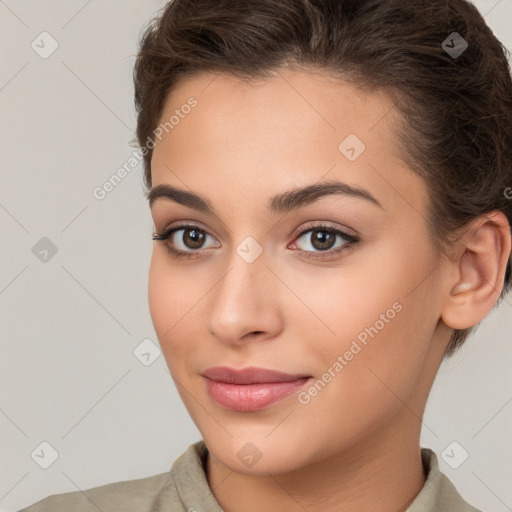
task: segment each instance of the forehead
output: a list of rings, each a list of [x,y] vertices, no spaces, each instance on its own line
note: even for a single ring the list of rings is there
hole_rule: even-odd
[[[228,194],[235,182],[243,183],[246,197],[253,193],[268,197],[277,191],[299,185],[306,185],[326,179],[336,179],[374,190],[380,188],[374,195],[381,197],[383,203],[396,203],[396,195],[411,198],[412,204],[420,205],[426,201],[424,185],[401,161],[395,135],[395,124],[398,118],[392,99],[381,90],[369,93],[347,82],[338,80],[322,71],[281,69],[271,77],[247,82],[227,74],[203,73],[178,83],[166,100],[160,120],[161,125],[173,117],[172,129],[165,130],[153,151],[152,170],[153,185],[171,183],[182,186],[181,179],[190,188],[205,194]],[[193,108],[184,107],[192,101],[196,103]]]
[[[200,127],[209,132],[209,138],[213,137],[212,128],[218,129],[221,122],[228,132],[231,125],[236,124],[237,130],[245,126],[261,135],[263,131],[272,132],[272,128],[287,127],[285,134],[298,138],[300,128],[308,128],[307,137],[316,132],[337,132],[337,138],[347,132],[355,133],[361,138],[382,140],[392,126],[396,113],[392,99],[382,89],[371,92],[321,71],[309,68],[297,70],[285,68],[272,71],[271,77],[244,79],[225,73],[202,73],[179,81],[167,97],[159,123],[164,123],[193,97],[198,102],[192,113],[193,118],[201,117]],[[178,136],[180,130],[173,130]],[[374,132],[373,137],[367,132]]]

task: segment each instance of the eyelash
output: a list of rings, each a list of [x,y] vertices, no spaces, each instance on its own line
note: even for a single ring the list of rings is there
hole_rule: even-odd
[[[359,237],[347,233],[337,228],[320,224],[306,228],[298,233],[296,239],[300,238],[305,234],[314,231],[319,231],[326,232],[340,236],[348,241],[343,246],[334,250],[320,251],[317,252],[313,251],[297,250],[305,257],[312,259],[324,259],[335,256],[350,249],[360,241]],[[160,241],[167,241],[174,232],[186,229],[194,229],[204,234],[209,235],[206,231],[193,224],[185,224],[169,228],[160,233],[154,233],[152,239]],[[164,244],[171,255],[177,258],[183,258],[194,259],[200,256],[201,250],[181,251],[174,248],[168,244]]]

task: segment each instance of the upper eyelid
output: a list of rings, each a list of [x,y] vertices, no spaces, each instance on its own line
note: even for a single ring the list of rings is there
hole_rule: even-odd
[[[321,227],[325,229],[331,229],[345,232],[350,235],[355,236],[359,236],[355,234],[349,232],[352,231],[356,231],[351,228],[348,228],[328,225],[329,221],[310,221],[307,226],[300,229],[294,231],[294,237],[308,231],[316,228]],[[205,227],[202,227],[201,223],[197,221],[192,221],[188,223],[182,220],[180,224],[167,226],[161,229],[158,233],[163,233],[188,228],[197,228],[202,231],[203,231],[212,236],[209,229]]]

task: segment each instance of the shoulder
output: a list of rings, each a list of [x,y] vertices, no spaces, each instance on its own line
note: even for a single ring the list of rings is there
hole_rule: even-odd
[[[468,503],[464,499],[455,486],[445,474],[440,471],[437,455],[431,449],[424,447],[421,451],[422,460],[427,476],[424,486],[409,507],[406,512],[436,512],[442,510],[448,510],[451,512],[483,512]]]
[[[215,501],[207,482],[204,467],[207,450],[206,446],[202,440],[191,445],[173,463],[170,471],[143,478],[116,482],[80,491],[51,495],[17,512],[162,512],[187,512],[193,508],[191,504],[196,503],[199,496],[209,510],[222,511]]]
[[[80,491],[75,491],[61,494],[51,495],[29,506],[18,511],[19,512],[96,512],[100,511],[105,512],[155,512],[160,510],[159,503],[164,495],[166,504],[180,503],[176,488],[169,471],[167,472],[139,479],[116,482]]]

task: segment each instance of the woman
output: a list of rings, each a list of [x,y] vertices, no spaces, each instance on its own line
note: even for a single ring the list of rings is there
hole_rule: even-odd
[[[184,404],[203,437],[176,460],[170,472],[46,498],[24,511],[262,511],[474,511],[439,468],[435,452],[418,444],[426,402],[441,362],[453,354],[510,289],[512,150],[512,83],[504,49],[473,5],[463,0],[360,0],[175,0],[145,29],[134,72],[138,143],[144,156],[145,182],[156,234],[149,276],[149,304],[153,323],[168,366]]]

